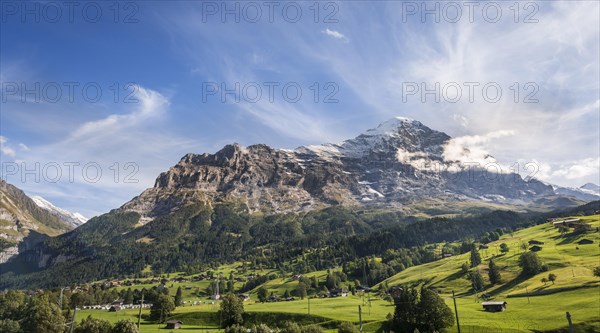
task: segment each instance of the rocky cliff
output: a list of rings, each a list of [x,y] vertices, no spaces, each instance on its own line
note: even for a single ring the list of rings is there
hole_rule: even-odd
[[[300,147],[294,150],[276,149],[263,145],[244,147],[237,144],[228,145],[214,154],[188,154],[166,172],[159,175],[154,186],[124,205],[121,210],[138,212],[142,217],[142,224],[184,206],[188,203],[199,202],[207,204],[226,200],[245,203],[251,211],[276,212],[305,211],[331,205],[373,205],[400,206],[406,202],[434,197],[450,200],[475,200],[502,203],[527,202],[546,195],[554,195],[552,187],[535,180],[524,181],[519,175],[510,173],[494,173],[472,165],[467,166],[448,158],[446,151],[451,138],[444,133],[433,130],[417,121],[404,118],[394,118],[350,140],[337,144],[328,144]]]

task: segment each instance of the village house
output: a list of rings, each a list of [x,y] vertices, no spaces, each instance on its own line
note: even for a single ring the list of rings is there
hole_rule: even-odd
[[[481,303],[485,311],[490,312],[502,312],[506,310],[506,308],[507,302],[501,301],[486,301],[488,302],[483,302]]]
[[[167,321],[166,324],[165,329],[178,329],[182,327],[183,324],[184,323],[178,320],[169,320],[171,321]]]
[[[581,222],[581,220],[577,218],[572,218],[574,219],[568,219],[555,221],[553,222],[553,226],[556,228],[558,228],[564,225],[570,228],[572,228],[574,227]]]
[[[329,293],[330,297],[344,297],[348,296],[348,290],[343,288],[333,288],[335,289],[331,289]]]

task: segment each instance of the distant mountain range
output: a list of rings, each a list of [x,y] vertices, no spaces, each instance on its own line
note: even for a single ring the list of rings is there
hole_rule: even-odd
[[[600,186],[590,183],[588,183],[578,188],[560,187],[552,184],[554,192],[558,195],[572,197],[582,200],[587,201],[591,201],[600,199]]]
[[[585,184],[579,188],[582,191],[598,196],[600,196],[600,186],[592,183],[587,183]]]
[[[39,196],[32,196],[31,199],[41,208],[46,210],[52,214],[68,224],[73,228],[76,228],[89,220],[78,212],[73,213],[64,209],[57,207],[53,204],[45,199]]]

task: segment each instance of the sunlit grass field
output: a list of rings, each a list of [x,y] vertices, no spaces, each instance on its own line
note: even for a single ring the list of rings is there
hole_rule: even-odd
[[[448,305],[454,310],[451,294],[455,290],[460,323],[462,332],[526,332],[545,331],[567,327],[566,312],[570,312],[574,325],[586,323],[589,330],[600,332],[600,278],[593,276],[593,268],[600,265],[600,234],[596,231],[600,226],[600,215],[581,217],[592,226],[592,231],[582,235],[562,235],[551,224],[547,223],[502,236],[500,240],[490,243],[488,249],[481,250],[482,264],[477,268],[487,282],[487,262],[493,256],[501,269],[503,284],[487,288],[485,292],[491,295],[494,300],[507,301],[507,311],[500,313],[484,312],[480,302],[471,291],[470,283],[461,272],[461,265],[469,260],[469,254],[459,255],[423,265],[411,267],[387,280],[389,286],[401,284],[425,285],[437,288]],[[310,298],[310,310],[311,320],[322,324],[331,331],[338,321],[358,322],[358,307],[362,305],[362,315],[365,332],[375,332],[389,313],[395,312],[393,305],[372,294],[333,298]],[[208,287],[209,281],[167,283],[172,296],[180,285],[183,290],[184,300],[188,302],[199,301],[202,305],[178,307],[172,317],[184,321],[184,331],[199,332],[218,330],[219,320],[217,312],[220,303],[207,304],[209,298],[192,295],[198,287],[201,291]],[[309,299],[272,303],[256,303],[256,289],[251,292],[251,300],[245,302],[245,311],[250,314],[261,315],[272,314],[269,322],[290,318],[309,324]],[[549,266],[549,271],[527,279],[519,277],[518,256],[524,252],[520,245],[530,240],[543,241],[542,250],[537,253],[543,262]],[[137,322],[138,310],[125,310],[115,313],[99,310],[81,310],[77,312],[78,321],[90,315],[114,322],[123,319],[130,319]],[[271,292],[281,295],[287,290],[293,290],[298,282],[286,277],[268,281],[263,285]],[[148,323],[142,320],[141,332],[167,332],[162,325]],[[225,277],[238,265],[221,266],[218,271]],[[316,276],[321,281],[325,280],[326,270],[305,274],[309,277]],[[550,273],[557,275],[555,283],[544,283],[540,280]],[[500,243],[506,243],[510,249],[508,253],[502,254],[499,249]],[[592,240],[594,244],[576,245],[582,238]],[[149,287],[153,285],[137,285],[132,288]],[[263,270],[260,274],[266,274],[274,271]],[[458,332],[455,325],[449,332]],[[150,311],[144,310],[143,315]]]

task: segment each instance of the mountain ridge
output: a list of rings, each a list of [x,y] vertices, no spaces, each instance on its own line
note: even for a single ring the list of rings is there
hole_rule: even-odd
[[[37,205],[35,201],[18,188],[0,179],[0,264],[7,261],[21,252],[31,248],[48,236],[54,236],[72,230],[72,226],[57,216]]]
[[[431,216],[432,229],[445,227],[448,217],[478,221],[471,232],[526,221],[528,214],[580,205],[578,200],[557,196],[551,186],[534,179],[523,180],[518,174],[498,173],[492,178],[482,169],[457,167],[454,172],[432,168],[434,162],[446,167],[457,165],[460,161],[447,159],[444,148],[453,139],[416,121],[396,118],[340,144],[299,147],[295,150],[275,149],[263,144],[242,147],[238,144],[227,145],[213,154],[186,154],[172,167],[158,175],[154,185],[120,207],[97,217],[69,232],[40,242],[3,266],[9,274],[0,275],[0,286],[20,284],[25,277],[42,285],[47,274],[61,274],[61,282],[127,274],[135,274],[149,267],[155,272],[173,271],[191,265],[238,260],[249,256],[260,257],[264,251],[276,251],[279,256],[296,255],[304,249],[334,246],[351,236],[378,234],[385,238],[404,231],[403,226]],[[411,244],[419,244],[430,225],[421,222],[418,228],[411,231]],[[353,248],[357,253],[377,246],[366,242],[364,248]],[[467,148],[451,156],[470,156]],[[450,237],[457,233],[452,229],[439,234]],[[77,276],[65,275],[66,271],[77,272]],[[491,154],[482,159],[493,161]]]
[[[382,123],[378,126],[342,143],[302,146],[293,150],[272,148],[263,144],[242,147],[238,144],[230,144],[213,154],[185,154],[177,164],[158,176],[154,186],[125,204],[120,209],[139,213],[142,217],[142,224],[191,202],[201,202],[209,205],[214,201],[233,200],[246,204],[250,210],[277,213],[312,210],[333,205],[355,206],[368,205],[383,205],[399,208],[406,202],[429,197],[444,197],[450,200],[465,200],[523,204],[544,196],[555,195],[553,188],[534,179],[524,180],[517,174],[499,173],[490,178],[486,169],[463,165],[460,161],[448,159],[446,148],[452,138],[445,133],[433,130],[415,120],[398,117]],[[495,161],[490,154],[484,158],[491,162]],[[469,155],[466,148],[463,154]]]
[[[46,210],[50,212],[51,214],[56,216],[63,221],[67,223],[73,228],[75,228],[83,224],[89,220],[79,213],[75,212],[71,212],[65,209],[58,207],[49,201],[44,198],[40,196],[31,196],[30,198],[41,208]]]

